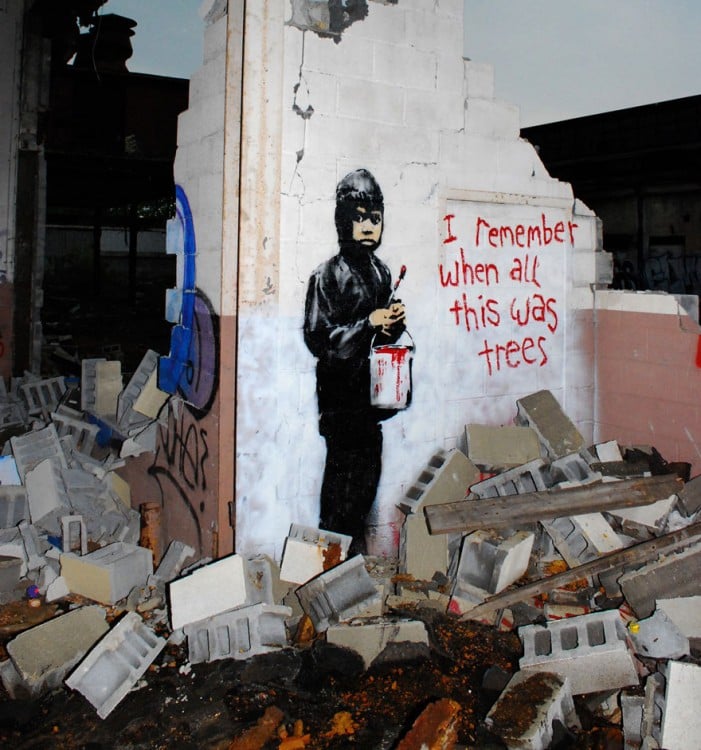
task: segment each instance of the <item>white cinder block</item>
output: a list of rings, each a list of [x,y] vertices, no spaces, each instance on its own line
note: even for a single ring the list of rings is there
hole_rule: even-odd
[[[374,79],[396,87],[426,90],[436,89],[437,61],[434,53],[424,52],[408,47],[378,43],[374,47],[375,59],[373,74]]]
[[[463,60],[464,77],[463,86],[463,93],[466,98],[473,99],[477,98],[488,99],[494,99],[494,68],[492,64],[477,62],[469,60]]]
[[[398,125],[403,123],[405,89],[377,82],[371,82],[345,78],[339,81],[338,94],[338,115],[345,117],[356,118],[361,117],[365,121],[375,121]],[[362,111],[358,107],[358,102],[363,102]]]
[[[493,138],[515,139],[519,137],[520,129],[520,111],[517,106],[503,101],[478,99],[468,99],[465,108],[465,130],[468,135],[481,135]]]
[[[701,733],[701,713],[698,709],[699,696],[701,689],[701,667],[694,664],[671,661],[668,668],[665,704],[662,725],[660,746],[672,750],[697,750]]]
[[[214,615],[246,604],[246,569],[244,557],[234,554],[204,566],[181,578],[177,579],[169,584],[171,626],[174,631],[190,623],[205,619]]]

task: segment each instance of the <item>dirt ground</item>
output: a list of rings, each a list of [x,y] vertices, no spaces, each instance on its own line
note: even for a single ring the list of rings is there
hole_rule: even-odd
[[[444,697],[459,703],[458,734],[459,748],[503,748],[503,744],[487,732],[482,721],[517,666],[522,647],[515,633],[501,633],[491,627],[461,621],[441,613],[423,611],[403,613],[423,620],[428,628],[430,646],[397,643],[387,648],[366,672],[358,654],[327,644],[320,636],[306,644],[244,660],[224,660],[206,664],[189,665],[186,645],[167,645],[140,682],[103,721],[83,695],[63,687],[37,700],[10,699],[0,687],[0,747],[17,749],[144,750],[178,749],[223,750],[257,724],[269,706],[281,710],[281,730],[266,742],[245,746],[249,748],[293,750],[297,747],[325,750],[349,748],[376,750],[396,748],[424,707]],[[580,707],[579,714],[585,728],[575,736],[563,730],[551,747],[563,748],[616,749],[623,747],[620,728],[599,722]],[[5,644],[27,616],[26,602],[0,612],[0,642]]]

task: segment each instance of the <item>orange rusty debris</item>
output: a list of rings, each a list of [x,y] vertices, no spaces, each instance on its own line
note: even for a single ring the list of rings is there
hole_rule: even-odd
[[[351,713],[347,711],[336,712],[332,718],[332,725],[330,730],[322,736],[326,738],[331,738],[336,736],[353,735],[357,731],[358,725],[353,719]]]
[[[278,738],[281,739],[277,750],[301,750],[307,746],[311,741],[311,734],[304,734],[304,726],[301,719],[296,719],[293,725],[292,735],[290,735],[288,729],[282,724],[278,729]]]
[[[342,552],[340,543],[334,542],[329,544],[328,548],[323,551],[323,570],[326,571],[336,566],[341,562]]]
[[[294,640],[295,644],[300,645],[311,643],[314,638],[316,633],[312,620],[308,615],[304,614],[301,619],[296,630]]]
[[[228,746],[228,750],[261,750],[265,744],[273,738],[284,717],[283,712],[275,706],[269,706],[254,727],[250,728],[238,737],[233,740]]]
[[[458,719],[461,709],[461,705],[452,699],[444,698],[428,705],[416,720],[409,731],[397,746],[397,750],[420,750],[425,747],[429,750],[450,750],[455,747],[458,737]]]

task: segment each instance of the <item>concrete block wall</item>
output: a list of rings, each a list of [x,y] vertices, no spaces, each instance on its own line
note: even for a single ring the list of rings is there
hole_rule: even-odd
[[[594,332],[597,352],[596,375],[597,394],[595,431],[598,440],[617,439],[624,445],[653,445],[667,461],[686,461],[692,464],[692,476],[701,473],[701,406],[697,397],[701,386],[701,328],[698,324],[698,298],[660,293],[601,290],[596,293]]]
[[[593,392],[592,339],[585,330],[596,266],[594,259],[599,233],[595,215],[573,197],[571,187],[549,177],[532,146],[519,138],[518,108],[495,98],[490,64],[462,58],[462,3],[458,0],[441,0],[431,5],[405,0],[395,4],[369,3],[369,16],[345,29],[339,42],[285,24],[284,11],[260,11],[255,21],[270,31],[267,37],[249,41],[259,54],[252,79],[267,75],[266,95],[278,109],[247,110],[265,142],[254,147],[275,154],[260,171],[259,191],[269,188],[278,173],[277,195],[272,190],[251,231],[259,239],[240,248],[239,346],[237,438],[237,545],[247,552],[264,552],[279,557],[289,523],[316,526],[325,447],[317,429],[314,359],[306,349],[301,332],[307,279],[315,267],[338,251],[333,217],[335,184],[349,171],[364,166],[376,176],[385,196],[384,236],[378,252],[395,276],[403,263],[408,269],[400,295],[407,306],[408,327],[416,345],[412,405],[384,424],[383,473],[372,519],[371,550],[380,553],[395,551],[401,523],[396,508],[426,457],[436,450],[456,448],[466,422],[503,425],[514,420],[517,398],[547,387],[591,440]],[[481,220],[499,228],[561,226],[558,240],[520,248],[508,241],[490,247]],[[499,278],[489,285],[464,282],[462,261],[469,264],[495,262]],[[569,358],[575,358],[580,371],[570,374]],[[514,299],[523,319],[512,320]],[[277,217],[268,207],[279,200]]]

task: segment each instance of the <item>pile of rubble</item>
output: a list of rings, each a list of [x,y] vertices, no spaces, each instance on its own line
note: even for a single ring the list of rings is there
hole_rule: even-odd
[[[348,555],[351,537],[293,524],[279,564],[266,556],[192,560],[194,549],[173,540],[155,567],[140,513],[130,507],[128,488],[116,472],[130,456],[153,450],[166,396],[156,386],[157,354],[150,351],[124,389],[118,361],[83,360],[80,379],[24,377],[0,397],[0,420],[7,439],[0,463],[0,604],[31,597],[42,603],[69,602],[61,613],[20,632],[6,644],[8,658],[0,663],[0,679],[10,698],[37,697],[65,687],[85,697],[102,720],[134,689],[148,681],[148,670],[168,643],[186,648],[185,675],[192,665],[229,660],[239,661],[320,641],[356,655],[367,670],[387,653],[428,659],[436,648],[428,614],[439,612],[457,626],[469,621],[517,634],[523,649],[518,671],[504,674],[498,698],[480,720],[495,745],[511,748],[548,748],[564,733],[574,737],[580,729],[580,701],[620,729],[627,748],[697,748],[701,718],[691,709],[701,684],[699,663],[701,579],[697,574],[701,553],[701,477],[689,480],[687,465],[670,466],[652,449],[622,449],[614,442],[589,447],[548,390],[519,399],[513,426],[467,425],[461,447],[433,454],[399,505],[404,517],[397,561]],[[459,747],[461,703],[445,698],[430,703],[395,746],[402,750]],[[282,716],[269,712],[229,747],[322,747],[301,731],[293,738],[280,735]],[[335,735],[353,734],[353,717],[338,717]]]

